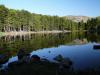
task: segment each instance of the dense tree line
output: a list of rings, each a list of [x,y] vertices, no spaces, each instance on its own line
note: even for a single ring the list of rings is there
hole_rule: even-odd
[[[43,15],[39,14],[31,13],[25,10],[19,10],[9,9],[4,6],[5,5],[0,5],[0,31],[4,32],[15,31],[38,31],[51,30],[49,31],[54,30],[68,30],[72,31],[77,30],[87,30],[88,28],[91,29],[97,27],[95,28],[99,30],[100,28],[100,18],[98,17],[95,19],[90,20],[86,23],[82,22],[84,21],[77,23],[78,22],[74,22],[70,20],[66,19],[66,17],[51,16]]]
[[[86,28],[88,30],[94,32],[95,31],[100,32],[100,17],[95,17],[97,18],[92,18],[92,19],[87,21]]]

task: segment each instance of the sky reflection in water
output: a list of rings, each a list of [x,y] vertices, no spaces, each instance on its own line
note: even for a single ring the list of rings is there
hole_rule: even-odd
[[[88,33],[80,33],[76,32],[78,33],[67,33],[51,34],[32,34],[20,36],[6,36],[0,37],[0,43],[1,41],[0,46],[1,50],[0,51],[0,55],[5,54],[7,51],[9,54],[9,61],[5,64],[3,65],[5,66],[9,63],[14,62],[12,61],[16,61],[18,60],[17,56],[16,56],[19,49],[21,48],[25,48],[27,52],[27,53],[31,53],[31,55],[37,54],[38,55],[42,58],[45,58],[51,61],[55,61],[52,59],[59,54],[66,58],[70,58],[71,59],[73,63],[73,67],[76,69],[80,69],[91,68],[100,67],[100,49],[96,50],[93,49],[93,46],[96,44],[100,44],[100,35],[96,33],[92,34]],[[83,45],[82,41],[86,42]]]
[[[58,55],[60,54],[61,55],[66,58],[68,57],[69,58],[73,61],[73,68],[76,69],[81,69],[92,68],[96,68],[100,67],[100,49],[96,50],[92,49],[94,48],[92,47],[98,43],[87,43],[89,44],[79,45],[68,45],[70,46],[63,45],[56,47],[49,48],[39,49],[35,51],[32,52],[31,55],[37,54],[38,55],[42,58],[45,58],[51,61],[55,61],[54,60],[53,58]],[[17,57],[12,57],[14,58],[10,58],[8,62],[9,62],[9,63],[13,61],[18,60]]]

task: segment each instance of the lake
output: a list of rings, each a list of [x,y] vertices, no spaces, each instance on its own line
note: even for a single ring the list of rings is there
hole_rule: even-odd
[[[26,51],[26,52],[31,54],[32,55],[36,54],[37,55],[41,57],[41,58],[45,58],[52,62],[55,62],[54,58],[58,55],[62,55],[65,58],[70,58],[70,59],[73,63],[73,68],[76,69],[83,69],[96,68],[100,68],[100,49],[94,49],[93,47],[94,45],[98,45],[99,44],[100,46],[100,34],[98,33],[90,33],[84,32],[78,33],[80,32],[75,32],[73,33],[56,33],[40,34],[29,34],[25,35],[9,36],[11,35],[5,36],[0,36],[0,54],[1,56],[6,53],[7,53],[7,58],[5,58],[9,61],[2,65],[5,66],[9,63],[17,60],[18,60],[16,54],[17,56],[17,53],[20,48],[24,48]]]

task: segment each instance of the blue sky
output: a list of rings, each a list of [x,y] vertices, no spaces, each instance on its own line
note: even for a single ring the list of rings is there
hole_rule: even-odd
[[[100,16],[100,0],[0,0],[0,4],[4,4],[6,7],[16,9],[22,9],[27,10],[33,13],[43,14],[48,15],[56,15],[60,16],[73,15],[77,16],[80,15],[89,16],[91,17]]]

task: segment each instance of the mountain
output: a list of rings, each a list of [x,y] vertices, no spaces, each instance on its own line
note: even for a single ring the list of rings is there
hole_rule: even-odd
[[[67,18],[65,19],[73,20],[71,21],[79,22],[84,21],[82,22],[87,22],[88,19],[91,19],[91,17],[83,16],[74,16],[70,15],[65,17]]]

